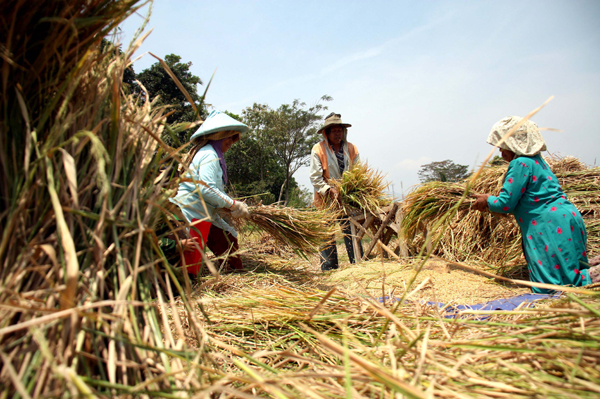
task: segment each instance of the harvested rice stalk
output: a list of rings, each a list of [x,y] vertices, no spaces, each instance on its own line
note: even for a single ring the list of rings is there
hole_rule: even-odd
[[[425,224],[450,210],[463,195],[465,189],[463,184],[459,183],[448,183],[433,181],[422,185],[408,196],[403,203],[403,215],[402,223],[406,237],[412,239]],[[467,209],[469,205],[468,202],[464,202],[462,209]]]
[[[263,230],[269,234],[281,243],[285,244],[302,253],[312,253],[318,251],[319,247],[332,240],[337,229],[334,224],[331,223],[332,217],[330,210],[316,210],[300,209],[269,205],[249,206],[249,222]]]
[[[574,172],[584,171],[588,169],[588,168],[585,164],[575,157],[569,156],[562,157],[558,156],[550,155],[549,157],[545,157],[546,162],[547,162],[553,171],[561,171],[561,173]]]
[[[210,383],[213,377],[195,374],[201,365],[192,361],[197,354],[173,339],[167,321],[174,321],[182,337],[182,314],[174,311],[167,320],[164,310],[178,292],[194,335],[200,340],[196,311],[190,304],[178,281],[176,292],[165,279],[173,280],[176,272],[159,249],[154,231],[170,217],[164,207],[169,203],[159,178],[162,166],[171,166],[170,160],[160,164],[164,154],[176,152],[159,139],[165,127],[165,109],[145,92],[146,101],[140,103],[138,95],[128,95],[122,78],[142,40],[123,52],[113,45],[100,46],[100,41],[143,5],[141,1],[95,0],[52,1],[40,0],[33,7],[21,1],[4,1],[0,27],[0,46],[3,50],[3,84],[0,99],[0,164],[0,318],[1,398],[157,396],[172,397]],[[193,383],[187,382],[172,370],[184,370],[195,377]]]
[[[374,214],[379,213],[381,208],[391,203],[392,199],[385,191],[389,187],[390,183],[384,180],[385,176],[379,171],[371,168],[365,163],[358,163],[353,165],[349,170],[344,172],[340,180],[333,179],[329,181],[330,185],[338,190],[340,194],[339,201],[339,209],[347,215],[356,213],[356,210],[363,210]]]
[[[455,218],[444,232],[435,253],[450,260],[483,262],[493,267],[498,272],[504,272],[516,264],[524,265],[520,243],[521,237],[519,229],[510,216],[486,213],[470,212],[470,201],[464,201]],[[600,211],[600,168],[587,168],[577,159],[570,157],[562,158],[552,157],[546,159],[559,180],[570,201],[580,210],[588,227],[588,252],[594,253],[600,250],[600,245],[595,238],[594,234]],[[403,204],[403,214],[402,225],[406,239],[413,242],[414,246],[420,248],[419,244],[423,241],[422,234],[428,225],[433,223],[457,203],[464,193],[465,182],[455,183],[431,182],[422,185],[408,196]],[[502,185],[502,178],[506,170],[506,166],[485,168],[471,191],[483,193],[497,193]],[[511,272],[519,274],[519,270],[513,268]]]

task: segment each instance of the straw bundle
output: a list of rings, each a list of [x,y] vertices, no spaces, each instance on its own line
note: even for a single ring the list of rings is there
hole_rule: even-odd
[[[0,100],[0,305],[0,398],[63,397],[169,396],[194,389],[178,370],[194,373],[189,367],[195,354],[188,352],[168,334],[168,324],[158,310],[165,307],[165,279],[175,275],[157,245],[156,226],[171,216],[164,210],[167,199],[162,186],[153,184],[161,169],[160,159],[168,149],[159,139],[164,125],[164,113],[153,100],[143,101],[125,94],[121,79],[139,42],[122,55],[114,48],[100,52],[100,41],[138,8],[135,1],[89,0],[25,2],[5,0],[0,18],[2,85]],[[195,311],[186,315],[192,325],[198,325]],[[203,384],[207,376],[199,376],[195,384]],[[175,314],[172,320],[180,321],[181,315]]]
[[[332,206],[337,207],[347,215],[353,214],[357,211],[366,211],[375,214],[380,213],[382,207],[389,205],[392,200],[385,192],[391,183],[384,181],[385,177],[380,171],[371,168],[365,163],[358,162],[348,170],[344,172],[340,180],[332,179],[328,183],[339,192],[339,204],[332,204]]]
[[[331,213],[326,210],[300,209],[270,205],[262,205],[258,206],[249,206],[249,217],[248,222],[269,234],[279,242],[290,247],[295,250],[304,254],[316,252],[322,246],[333,239],[334,235],[337,230],[335,226],[331,221]]]
[[[497,269],[507,267],[514,264],[524,264],[520,242],[520,231],[512,216],[476,212],[470,211],[471,199],[466,199],[457,210],[456,216],[442,234],[439,245],[435,253],[450,260],[459,261],[478,261],[483,262]],[[431,182],[420,186],[407,197],[403,205],[404,216],[402,222],[405,238],[413,242],[413,251],[418,252],[423,242],[422,233],[428,225],[431,225],[457,204],[464,194],[465,182],[455,183]],[[572,157],[549,157],[547,161],[558,178],[569,199],[581,212],[588,227],[588,246],[591,253],[600,250],[597,240],[591,232],[595,231],[598,218],[600,214],[600,168],[588,168],[578,160]],[[485,167],[479,179],[472,187],[471,192],[488,193],[497,193],[502,185],[502,177],[507,167]],[[518,269],[513,272],[521,273]]]

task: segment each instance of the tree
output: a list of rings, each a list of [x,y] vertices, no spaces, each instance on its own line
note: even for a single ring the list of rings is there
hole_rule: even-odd
[[[279,191],[278,201],[288,202],[294,174],[300,167],[309,165],[309,159],[312,146],[318,142],[320,138],[316,132],[322,117],[318,114],[328,108],[319,102],[323,101],[331,101],[331,97],[325,95],[313,106],[306,109],[306,104],[297,99],[291,104],[284,104],[274,111],[267,105],[256,104],[244,110],[244,120],[253,130],[257,140],[267,153],[272,150],[279,164],[284,167],[285,177]]]
[[[418,173],[419,178],[421,182],[441,181],[444,182],[456,182],[467,177],[469,175],[468,170],[468,166],[456,164],[450,160],[443,160],[445,161],[433,162],[428,164],[422,165]]]
[[[266,105],[254,103],[252,107],[248,107],[243,110],[242,122],[246,124],[250,129],[250,138],[255,141],[258,148],[253,154],[256,158],[256,162],[260,167],[259,173],[261,181],[266,179],[265,173],[273,167],[270,161],[274,159],[273,147],[268,138],[269,124],[269,117],[272,110]]]
[[[501,156],[496,155],[493,159],[489,161],[489,164],[492,166],[503,166],[508,164],[508,162],[504,160]]]
[[[197,115],[192,106],[178,87],[159,62],[156,62],[146,69],[139,73],[136,77],[148,92],[150,99],[160,95],[160,103],[164,105],[170,105],[169,109],[172,113],[168,116],[166,122],[170,125],[185,122],[191,122],[196,121],[199,117],[204,119],[207,113],[204,105],[198,110],[201,115]],[[198,105],[202,98],[198,93],[197,89],[197,85],[202,84],[201,79],[190,72],[191,62],[181,62],[181,57],[174,54],[167,54],[164,59],[165,62],[189,94],[192,100]],[[177,137],[180,143],[175,143],[176,145],[187,142],[192,131],[188,129],[179,132]],[[145,102],[144,94],[141,87],[137,87],[137,92]],[[173,144],[172,139],[167,136],[162,138],[169,144]]]
[[[290,191],[290,197],[287,205],[291,207],[300,208],[307,208],[312,204],[313,200],[313,191],[307,188],[293,187]]]
[[[266,205],[275,202],[285,178],[285,170],[278,162],[273,151],[272,147],[261,141],[257,133],[262,131],[260,127],[261,124],[257,118],[248,121],[236,114],[225,112],[236,120],[244,121],[252,130],[242,135],[242,139],[229,150],[225,155],[228,172],[229,187],[237,197],[244,196],[256,196],[260,194],[260,198]],[[263,107],[256,104],[252,107],[247,108],[245,112],[252,109],[259,111]],[[298,186],[294,180],[291,185]]]

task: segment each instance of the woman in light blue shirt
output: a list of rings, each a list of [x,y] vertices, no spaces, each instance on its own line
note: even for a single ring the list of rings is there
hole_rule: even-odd
[[[224,158],[224,153],[236,142],[240,140],[242,134],[250,129],[244,124],[219,111],[212,111],[200,128],[190,137],[193,146],[188,156],[189,164],[181,180],[177,194],[171,201],[178,205],[181,209],[183,214],[191,226],[189,234],[198,241],[202,250],[206,246],[217,256],[225,256],[238,250],[237,232],[218,213],[217,209],[230,209],[233,217],[248,217],[248,210],[246,204],[232,199],[225,192],[225,186],[227,182],[227,169]],[[198,250],[185,252],[185,263],[190,274],[198,274],[201,268],[202,253]],[[242,262],[238,255],[228,256],[225,270],[243,270]]]

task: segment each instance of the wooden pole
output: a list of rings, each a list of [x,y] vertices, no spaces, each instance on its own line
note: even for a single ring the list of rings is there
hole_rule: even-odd
[[[353,247],[353,252],[355,261],[358,265],[362,260],[360,254],[360,242],[361,242],[357,235],[356,228],[354,224],[350,222],[351,232],[351,239]],[[348,219],[352,222],[351,218]]]
[[[384,250],[390,255],[394,258],[399,260],[401,258],[393,252],[388,246],[384,244],[380,241],[377,241],[377,245]]]
[[[359,235],[361,231],[362,232],[364,237],[365,234],[373,240],[374,239],[374,235],[370,232],[366,230],[364,225],[360,225],[360,223],[356,222],[354,219],[350,218],[350,221],[352,225],[360,230]],[[382,248],[389,254],[393,257],[397,259],[401,258],[393,252],[389,247],[381,242],[381,240],[377,240],[377,245],[381,248]],[[404,256],[408,256],[408,253],[407,255]]]
[[[371,252],[377,243],[383,233],[386,229],[387,226],[395,215],[399,203],[394,203],[391,210],[387,213],[386,217],[382,223],[370,244],[364,254],[362,260],[366,260],[368,256]]]
[[[373,222],[375,220],[375,216],[373,214],[369,214],[365,221],[366,222],[362,225],[357,237],[359,241],[360,240],[362,239],[367,230]]]

